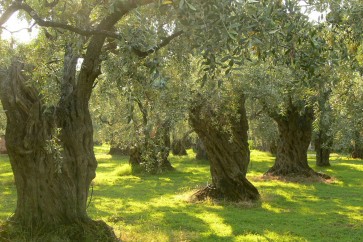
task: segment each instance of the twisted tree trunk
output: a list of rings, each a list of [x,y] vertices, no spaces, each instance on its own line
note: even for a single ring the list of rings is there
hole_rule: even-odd
[[[27,82],[30,77],[26,76],[26,65],[18,61],[14,61],[7,74],[1,78],[1,101],[6,110],[7,120],[6,136],[8,151],[14,175],[18,198],[13,220],[25,228],[35,229],[46,225],[50,229],[55,229],[59,226],[64,225],[88,224],[94,227],[107,231],[107,238],[111,240],[115,239],[112,231],[104,223],[92,221],[88,216],[86,210],[88,193],[91,181],[94,177],[97,164],[93,151],[92,131],[92,124],[87,102],[77,97],[76,93],[72,93],[68,96],[64,97],[57,108],[45,106],[38,91]],[[85,235],[80,234],[77,238],[81,240]]]
[[[133,9],[156,2],[152,0],[129,0],[116,2],[113,11],[103,15],[91,25],[90,16],[93,12],[90,5],[86,3],[78,13],[82,20],[82,28],[64,23],[52,22],[52,18],[42,17],[24,1],[17,1],[9,5],[8,9],[4,9],[3,14],[0,18],[0,25],[4,24],[14,12],[21,10],[26,12],[40,26],[63,29],[68,32],[61,41],[74,41],[66,46],[63,70],[63,75],[60,82],[61,95],[56,107],[46,107],[36,89],[32,87],[31,78],[31,72],[24,71],[24,64],[18,61],[13,62],[7,74],[0,76],[1,94],[1,100],[7,112],[7,125],[6,136],[10,159],[14,174],[18,197],[17,206],[13,218],[23,231],[30,231],[37,228],[48,229],[73,226],[71,234],[65,234],[64,241],[82,241],[91,239],[95,241],[110,241],[115,240],[115,236],[105,223],[91,220],[87,214],[87,200],[90,184],[95,175],[97,164],[93,151],[93,131],[91,119],[88,107],[89,101],[95,81],[101,73],[102,53],[107,50],[103,48],[107,35],[118,36],[112,33],[115,24]],[[172,35],[150,51],[134,50],[140,57],[144,57],[168,44],[173,38],[180,36],[181,31]],[[80,70],[76,71],[77,61],[82,55],[83,61]],[[70,38],[69,32],[78,34]],[[78,49],[80,53],[73,50]]]
[[[207,103],[200,100],[191,108],[189,117],[191,125],[202,141],[205,146],[210,163],[210,167],[212,178],[212,184],[193,195],[196,199],[201,200],[210,197],[218,199],[223,199],[236,202],[240,201],[253,200],[259,199],[259,195],[258,191],[246,178],[246,173],[250,158],[250,152],[248,146],[247,138],[248,125],[244,103],[244,97],[242,96],[238,104],[238,111],[239,117],[230,114],[228,122],[231,128],[231,133],[225,131],[224,126],[226,123],[225,117],[215,112],[209,107]],[[219,120],[219,122],[212,122],[215,120]]]
[[[276,158],[274,165],[265,173],[274,176],[303,176],[307,177],[320,175],[328,179],[328,176],[326,175],[316,173],[308,164],[307,155],[308,148],[311,140],[313,116],[313,109],[307,108],[304,112],[300,112],[297,107],[296,107],[291,104],[285,115],[281,115],[275,114],[270,116],[278,123],[279,136]]]
[[[94,48],[86,53],[83,66],[77,78],[76,66],[78,58],[78,54],[74,52],[72,45],[67,45],[65,52],[63,77],[61,83],[61,94],[58,104],[54,107],[46,106],[40,96],[40,92],[32,86],[32,71],[25,64],[18,60],[14,60],[5,75],[1,77],[1,99],[3,106],[6,110],[7,120],[6,138],[9,155],[14,175],[17,192],[17,206],[12,220],[27,231],[40,229],[45,227],[51,231],[65,226],[80,232],[67,236],[75,236],[66,239],[83,241],[89,235],[96,237],[100,235],[105,236],[97,239],[108,241],[116,240],[114,233],[104,222],[97,222],[90,219],[86,212],[88,193],[91,182],[94,178],[97,165],[93,150],[93,128],[88,106],[94,80],[100,73],[99,67],[100,61],[97,56],[97,47],[100,52],[105,37],[95,37],[96,41],[90,43]]]

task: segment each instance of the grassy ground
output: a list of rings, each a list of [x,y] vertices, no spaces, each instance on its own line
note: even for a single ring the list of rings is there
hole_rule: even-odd
[[[127,157],[112,157],[106,154],[107,148],[97,146],[96,151],[99,166],[93,186],[93,195],[88,211],[92,218],[104,220],[115,229],[116,233],[125,241],[280,241],[363,241],[363,161],[350,159],[336,155],[332,157],[332,167],[324,169],[315,167],[312,154],[309,160],[310,164],[315,170],[324,172],[336,178],[329,183],[308,182],[298,183],[261,179],[261,175],[273,164],[273,158],[268,153],[252,151],[252,160],[248,177],[258,188],[262,196],[261,202],[257,204],[235,204],[206,202],[202,203],[189,203],[188,198],[194,190],[210,182],[209,168],[208,163],[194,160],[191,153],[184,157],[171,157],[171,161],[176,169],[176,171],[158,176],[132,176],[127,161]],[[0,220],[6,220],[14,210],[16,198],[11,171],[7,156],[0,155]]]

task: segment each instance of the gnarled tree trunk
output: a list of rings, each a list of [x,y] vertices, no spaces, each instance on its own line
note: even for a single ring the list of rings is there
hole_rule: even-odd
[[[72,25],[74,21],[66,23],[56,23],[46,16],[40,17],[35,10],[21,0],[9,5],[8,9],[4,9],[0,25],[4,24],[15,11],[23,10],[41,26],[64,29],[67,33],[61,39],[61,43],[68,40],[73,42],[66,47],[63,69],[63,76],[60,80],[61,95],[55,108],[45,106],[37,90],[31,87],[32,82],[24,83],[31,78],[30,72],[23,72],[23,64],[17,61],[13,63],[8,74],[0,77],[1,93],[1,100],[7,112],[7,128],[6,132],[7,146],[14,175],[18,197],[17,206],[13,218],[22,230],[27,231],[37,228],[49,229],[72,226],[72,234],[65,234],[64,241],[83,241],[90,238],[95,241],[106,241],[115,240],[114,234],[105,223],[91,220],[86,212],[88,192],[91,182],[94,177],[97,164],[93,151],[93,131],[91,119],[88,107],[90,97],[96,80],[101,73],[100,69],[103,55],[108,48],[103,48],[107,35],[112,34],[115,24],[133,9],[156,2],[152,0],[130,0],[115,2],[114,10],[102,16],[91,24],[90,16],[93,12],[92,5],[85,4],[77,13],[82,21],[82,26]],[[160,49],[181,33],[174,35],[154,49]],[[152,52],[135,51],[140,57],[145,57]],[[83,58],[80,70],[76,71],[79,56]],[[80,35],[71,37],[70,31]]]
[[[313,170],[308,164],[307,157],[307,153],[312,134],[313,110],[307,107],[304,112],[300,112],[297,107],[296,107],[291,104],[285,115],[274,114],[270,116],[278,123],[279,138],[277,147],[276,159],[274,165],[265,173],[275,176],[307,176],[305,177],[320,175]]]
[[[18,198],[13,220],[25,228],[35,229],[46,225],[50,230],[62,225],[72,225],[87,224],[105,229],[110,236],[106,237],[111,240],[115,239],[112,231],[103,223],[92,221],[86,213],[88,192],[90,184],[94,177],[97,164],[93,151],[93,129],[87,101],[79,98],[76,92],[68,93],[67,97],[63,97],[57,108],[45,106],[38,91],[28,82],[25,65],[16,59],[12,64],[6,76],[1,77],[1,101],[6,110],[7,120],[6,136],[8,152],[14,175]],[[85,234],[80,234],[77,239],[81,240]],[[75,69],[76,58],[73,63]]]
[[[221,115],[213,111],[205,101],[198,100],[191,109],[189,117],[191,125],[202,141],[206,149],[210,163],[210,167],[212,179],[212,184],[194,194],[194,197],[199,200],[205,199],[207,197],[229,200],[234,202],[259,199],[259,195],[258,191],[246,178],[246,173],[250,158],[250,152],[248,146],[247,138],[248,125],[244,103],[244,97],[242,96],[238,104],[238,111],[239,117],[230,115],[228,122],[231,128],[231,133],[227,132],[223,126],[226,122],[225,117],[220,117]],[[211,120],[218,120],[216,123]]]
[[[88,216],[86,211],[88,194],[91,182],[94,178],[97,165],[93,150],[93,129],[88,104],[94,81],[100,73],[97,51],[102,48],[104,37],[98,37],[90,45],[94,46],[86,54],[82,68],[77,78],[76,68],[78,57],[71,45],[66,46],[63,77],[61,83],[61,94],[58,104],[54,107],[47,107],[41,98],[39,92],[32,87],[31,72],[24,63],[14,60],[6,75],[1,78],[1,101],[6,110],[7,120],[6,138],[9,155],[14,175],[18,198],[15,212],[13,219],[16,223],[27,230],[31,230],[45,227],[52,230],[62,227],[70,227],[79,232],[68,236],[77,236],[68,239],[81,241],[88,236],[93,234],[96,239],[101,233],[104,237],[100,240],[111,241],[116,239],[114,233],[105,223],[91,220]]]

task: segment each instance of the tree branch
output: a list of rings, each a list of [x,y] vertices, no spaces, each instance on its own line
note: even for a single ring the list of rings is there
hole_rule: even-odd
[[[36,22],[39,26],[46,27],[60,28],[63,29],[79,34],[83,36],[99,35],[103,35],[105,36],[114,38],[119,39],[122,37],[116,33],[110,31],[100,30],[87,30],[72,26],[67,24],[56,22],[43,20],[28,4],[24,3],[25,4],[22,4],[20,9],[23,10],[29,14]]]
[[[17,11],[18,11],[21,5],[21,3],[17,2],[14,3],[8,7],[2,15],[1,14],[0,21],[0,26],[4,25],[13,14]]]
[[[26,3],[22,3],[22,1],[16,1],[7,8],[0,18],[0,27],[6,23],[7,21],[16,11],[23,10],[32,17],[39,26],[43,27],[47,27],[58,28],[66,30],[85,36],[100,35],[117,39],[122,39],[122,36],[120,34],[102,29],[99,25],[97,29],[83,29],[67,24],[58,22],[43,20],[31,6]],[[115,15],[119,15],[123,16],[127,12],[137,7],[137,6],[146,5],[155,2],[155,0],[131,0],[127,1],[120,1],[115,7]],[[59,1],[55,1],[52,3],[56,3]]]
[[[101,52],[105,42],[107,35],[93,35],[87,49],[81,69],[78,76],[78,86],[84,87],[76,89],[78,93],[77,96],[86,96],[88,101],[92,91],[93,84],[95,80],[101,73],[100,69],[100,65],[102,61],[100,57]],[[108,31],[112,30],[113,26],[124,16],[132,10],[138,7],[138,6],[145,5],[156,2],[156,0],[131,0],[125,1],[118,1],[115,7],[115,11],[107,16],[100,22],[96,28],[97,31]]]
[[[174,33],[167,37],[163,38],[161,43],[154,47],[146,51],[142,51],[138,49],[134,48],[132,48],[133,53],[134,53],[141,58],[144,58],[153,53],[155,53],[155,52],[169,44],[172,40],[176,38],[182,34],[183,34],[183,32],[182,30]]]

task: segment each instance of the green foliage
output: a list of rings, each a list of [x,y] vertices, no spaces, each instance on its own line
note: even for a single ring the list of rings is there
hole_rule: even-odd
[[[105,80],[101,81],[95,91],[92,103],[97,104],[92,109],[96,125],[96,139],[109,142],[114,147],[140,150],[143,161],[141,165],[148,172],[157,173],[163,150],[169,149],[168,145],[164,138],[174,126],[185,119],[187,101],[189,97],[187,87],[188,83],[186,79],[188,66],[187,59],[179,45],[172,45],[172,43],[155,53],[151,53],[153,49],[173,32],[177,30],[176,20],[172,18],[173,13],[171,8],[163,9],[162,15],[159,8],[140,8],[139,11],[130,13],[126,22],[120,22],[116,28],[122,29],[126,41],[113,42],[118,48],[112,52],[104,63]],[[151,50],[147,57],[142,54]]]
[[[361,111],[362,99],[363,95],[362,90],[362,78],[359,74],[348,69],[344,69],[344,71],[340,73],[342,80],[340,83],[333,88],[331,102],[334,117],[338,117],[333,124],[333,131],[335,142],[335,149],[345,152],[350,152],[355,143],[360,144],[363,142],[363,135],[361,131],[363,127],[363,117]]]
[[[95,153],[100,165],[94,185],[94,189],[92,201],[88,210],[92,218],[105,220],[108,224],[112,225],[123,241],[150,241],[151,236],[158,241],[313,241],[357,241],[363,236],[362,231],[363,219],[360,212],[363,197],[361,193],[363,189],[361,179],[363,168],[361,160],[348,159],[334,154],[332,158],[333,167],[325,168],[316,168],[335,177],[331,183],[319,183],[306,181],[300,183],[261,179],[261,176],[272,163],[274,158],[267,153],[252,151],[251,158],[250,170],[247,176],[258,188],[262,195],[262,203],[254,204],[241,204],[217,203],[210,201],[195,204],[188,202],[188,198],[195,189],[206,184],[210,180],[209,167],[208,163],[201,163],[193,159],[193,154],[189,153],[188,157],[172,157],[172,161],[176,168],[176,171],[157,176],[136,176],[130,175],[118,176],[115,172],[119,166],[127,166],[127,159],[122,157],[116,158],[101,152]],[[4,220],[11,215],[15,206],[15,188],[12,182],[11,169],[6,156],[0,156],[0,194],[0,219]],[[315,163],[313,155],[309,153],[309,163],[313,168]],[[107,150],[97,146],[96,151]]]
[[[249,120],[249,137],[251,140],[253,145],[250,144],[250,149],[255,149],[264,151],[268,151],[273,153],[276,152],[276,146],[278,139],[278,132],[276,123],[264,112],[263,112],[262,108],[258,103],[251,100],[248,100],[246,107],[247,109]]]

